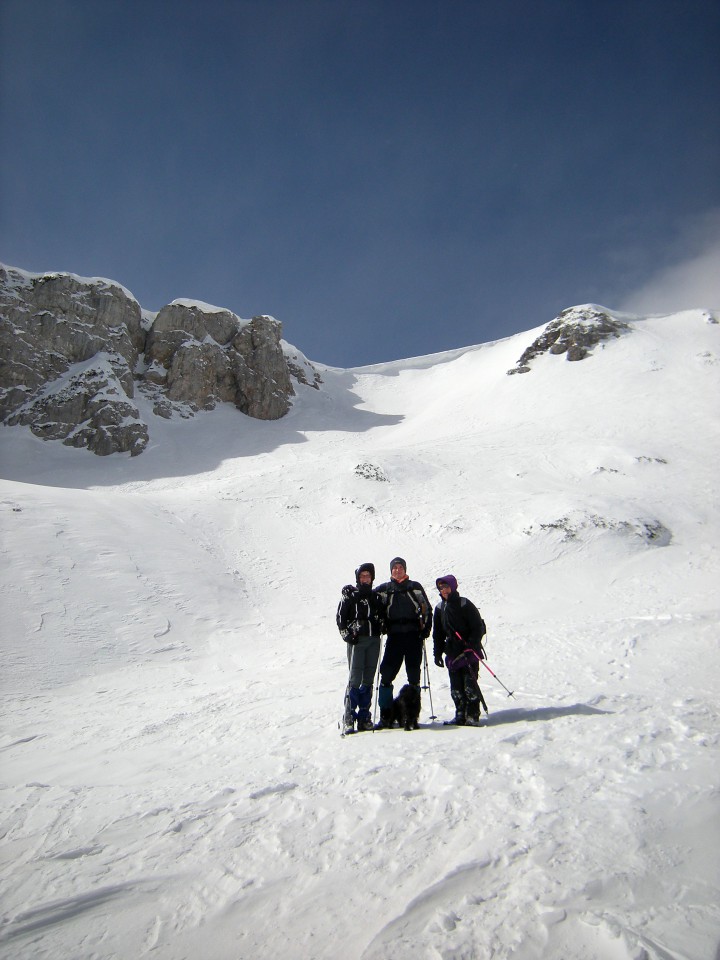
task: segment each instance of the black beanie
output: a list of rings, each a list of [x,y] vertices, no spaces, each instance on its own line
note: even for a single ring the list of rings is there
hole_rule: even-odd
[[[362,572],[369,572],[371,576],[371,580],[374,581],[375,577],[375,569],[374,564],[368,562],[360,565],[355,571],[356,583],[359,583],[359,577]]]
[[[390,570],[392,571],[393,566],[397,564],[401,564],[406,573],[407,571],[407,565],[405,560],[401,557],[396,557],[391,560],[390,565]]]

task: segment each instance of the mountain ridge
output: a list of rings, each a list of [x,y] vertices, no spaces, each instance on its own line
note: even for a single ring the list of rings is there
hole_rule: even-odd
[[[0,265],[0,334],[4,357],[0,369],[0,417],[6,425],[25,425],[41,439],[55,439],[74,447],[86,447],[98,454],[129,453],[135,457],[147,448],[158,417],[189,419],[199,412],[230,402],[246,415],[269,421],[287,416],[297,389],[321,387],[321,373],[341,370],[309,361],[295,346],[281,339],[281,324],[269,315],[244,321],[227,309],[180,297],[156,313],[147,312],[121,283],[103,278],[85,278],[69,273],[36,274]],[[452,361],[468,353],[533,336],[506,374],[529,373],[533,362],[544,353],[563,354],[571,362],[584,359],[612,339],[630,333],[641,319],[613,312],[593,303],[568,308],[547,324],[503,340],[400,361],[350,368],[346,372],[392,374],[399,369],[421,369]],[[152,404],[137,405],[143,396]],[[710,322],[718,322],[713,314],[706,314]]]

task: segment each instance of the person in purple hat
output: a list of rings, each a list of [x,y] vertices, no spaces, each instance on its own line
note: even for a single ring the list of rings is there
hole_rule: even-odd
[[[454,575],[448,574],[437,579],[436,584],[441,599],[434,611],[432,637],[435,664],[439,667],[446,666],[449,672],[450,690],[455,707],[455,718],[445,723],[460,725],[479,726],[480,705],[487,709],[478,681],[480,659],[485,659],[481,641],[486,631],[485,624],[476,606],[468,599],[459,595],[457,580]]]

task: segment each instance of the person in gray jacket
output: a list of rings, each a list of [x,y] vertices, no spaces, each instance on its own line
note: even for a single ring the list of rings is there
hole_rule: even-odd
[[[347,646],[349,674],[344,703],[343,732],[348,733],[373,729],[371,710],[374,680],[380,651],[381,635],[384,631],[384,620],[382,603],[373,589],[375,570],[373,563],[363,563],[355,570],[356,584],[343,587],[341,600],[337,609],[336,620],[339,631]]]

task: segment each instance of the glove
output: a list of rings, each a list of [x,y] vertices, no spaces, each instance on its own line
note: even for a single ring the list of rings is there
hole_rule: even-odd
[[[345,639],[348,644],[352,645],[356,645],[358,642],[358,636],[352,633],[348,633],[347,637]]]
[[[443,668],[444,667],[444,663],[442,654],[438,654],[434,657],[434,661],[437,667]]]
[[[353,595],[356,588],[349,584],[342,587],[342,597],[345,599],[350,599]]]

